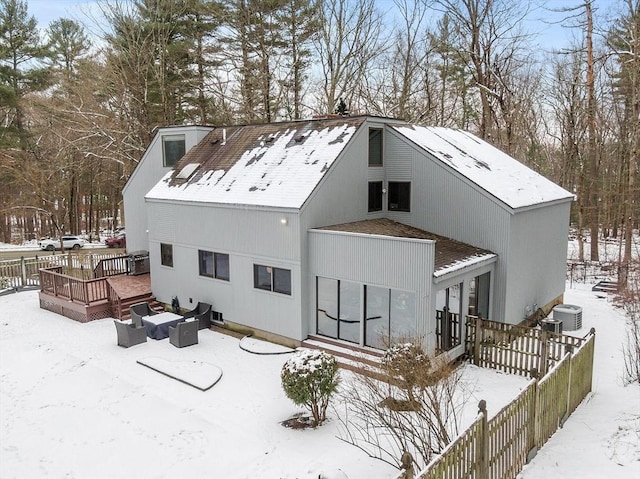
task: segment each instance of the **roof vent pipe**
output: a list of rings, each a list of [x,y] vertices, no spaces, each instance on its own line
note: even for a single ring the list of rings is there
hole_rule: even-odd
[[[223,128],[222,135],[223,133],[223,138],[222,145],[225,145],[226,143],[226,128]]]

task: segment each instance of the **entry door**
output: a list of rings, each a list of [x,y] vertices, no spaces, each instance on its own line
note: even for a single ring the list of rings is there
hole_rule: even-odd
[[[438,291],[436,299],[436,311],[438,348],[442,351],[448,351],[461,343],[461,296],[462,284],[457,284],[443,290]]]

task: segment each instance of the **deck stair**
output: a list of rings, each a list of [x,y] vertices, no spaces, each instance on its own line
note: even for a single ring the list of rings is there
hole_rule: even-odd
[[[120,311],[114,311],[115,316],[123,320],[129,319],[131,318],[129,307],[134,304],[145,302],[149,303],[150,308],[155,311],[160,312],[164,311],[164,306],[156,300],[154,296],[150,294],[144,295],[130,298],[122,299],[120,305]]]
[[[151,290],[150,276],[147,274],[133,276],[127,275],[121,275],[109,277],[107,281],[112,289],[112,293],[117,297],[117,300],[112,300],[112,314],[114,318],[123,319],[130,319],[130,314],[129,307],[133,304],[143,302],[147,302],[152,309],[159,312],[163,311],[164,307],[161,303],[157,301]]]
[[[310,336],[301,343],[301,347],[305,348],[322,350],[336,357],[339,367],[375,378],[382,378],[383,374],[381,367],[383,352],[370,348],[364,348],[348,342],[317,336]]]
[[[619,288],[618,287],[618,283],[614,281],[608,281],[602,280],[592,287],[592,291],[603,292],[614,292],[612,293],[618,292]]]

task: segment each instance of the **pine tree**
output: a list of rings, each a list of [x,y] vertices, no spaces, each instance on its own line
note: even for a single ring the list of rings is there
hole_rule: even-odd
[[[29,92],[41,90],[46,86],[46,76],[47,70],[39,64],[46,54],[41,44],[38,32],[36,19],[28,14],[26,2],[18,0],[0,0],[0,98],[2,102],[2,125],[0,129],[0,145],[19,145],[22,149],[27,149],[28,132],[25,127],[24,114],[22,106],[22,100]]]

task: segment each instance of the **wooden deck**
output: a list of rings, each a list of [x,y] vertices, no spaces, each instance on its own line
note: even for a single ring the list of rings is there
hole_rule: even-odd
[[[47,271],[41,268],[40,273],[41,290],[39,294],[41,308],[55,312],[80,322],[87,322],[92,320],[110,317],[121,319],[127,319],[130,313],[128,308],[133,304],[139,302],[148,302],[153,309],[162,310],[163,306],[155,301],[151,291],[151,285],[150,274],[134,275],[123,274],[115,276],[99,278],[92,280],[82,280],[61,274],[55,271]]]
[[[151,294],[151,283],[150,274],[134,275],[121,275],[109,277],[107,281],[119,297],[123,300],[149,295]]]

